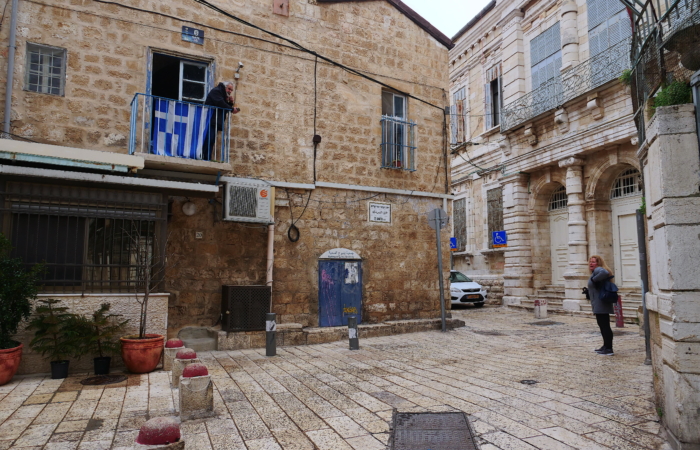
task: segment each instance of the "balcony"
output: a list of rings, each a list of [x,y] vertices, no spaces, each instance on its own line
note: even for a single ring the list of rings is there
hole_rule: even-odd
[[[501,131],[511,130],[547,112],[557,109],[566,103],[587,93],[619,77],[625,69],[630,69],[630,51],[631,39],[625,39],[602,53],[554,77],[541,86],[507,105],[503,109]]]
[[[381,145],[382,153],[382,168],[403,170],[410,171],[415,171],[415,122],[402,118],[384,115],[381,119],[382,133],[382,141]]]
[[[232,171],[229,159],[231,120],[231,114],[226,114],[226,109],[137,93],[131,103],[131,119],[129,141],[129,154],[141,156],[145,159],[145,167],[166,170],[215,174],[219,172],[226,173]]]

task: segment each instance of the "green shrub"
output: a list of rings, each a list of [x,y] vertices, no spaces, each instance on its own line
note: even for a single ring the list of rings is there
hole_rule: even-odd
[[[658,107],[677,105],[691,103],[693,102],[692,91],[691,87],[685,82],[676,80],[665,86],[660,89],[654,99],[652,108],[653,112]]]
[[[35,351],[52,361],[64,360],[69,357],[79,357],[83,355],[82,334],[84,319],[74,314],[69,313],[67,307],[59,306],[60,300],[48,299],[39,301],[40,305],[36,307],[35,314],[27,328],[34,331],[35,335],[29,345]]]
[[[36,265],[27,270],[21,259],[10,257],[11,245],[8,239],[0,232],[0,349],[14,348],[20,344],[10,338],[17,332],[20,321],[28,318],[31,312],[31,300],[35,299],[39,288],[41,274],[44,268],[40,265]]]
[[[120,315],[109,313],[111,305],[108,303],[103,303],[92,315],[91,319],[85,319],[88,328],[83,344],[85,347],[85,354],[94,355],[98,355],[101,357],[118,354],[121,349],[119,339],[123,334],[124,329],[129,320],[119,321],[117,319]]]
[[[627,86],[631,86],[632,80],[632,70],[630,69],[625,69],[622,73],[620,77],[618,79],[623,85]]]

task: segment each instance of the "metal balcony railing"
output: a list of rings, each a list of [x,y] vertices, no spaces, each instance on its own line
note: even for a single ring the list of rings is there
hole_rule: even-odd
[[[131,101],[131,118],[129,142],[129,154],[150,154],[178,158],[225,163],[229,162],[230,136],[230,115],[226,109],[137,93]]]
[[[415,127],[416,123],[402,118],[389,116],[382,116],[381,120],[382,130],[382,141],[381,145],[382,153],[382,168],[406,170],[411,171],[415,171]]]
[[[501,128],[504,131],[512,129],[545,113],[559,108],[567,102],[583,95],[619,77],[625,69],[630,69],[630,61],[629,56],[631,39],[626,39],[616,44],[600,54],[583,62],[561,74],[559,74],[531,92],[504,106]]]

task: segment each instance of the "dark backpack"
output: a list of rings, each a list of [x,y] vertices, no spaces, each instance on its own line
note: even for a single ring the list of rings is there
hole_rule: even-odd
[[[615,277],[611,276],[606,280],[596,284],[598,284],[599,297],[602,302],[610,304],[616,304],[618,300],[618,288],[615,283],[610,280]]]

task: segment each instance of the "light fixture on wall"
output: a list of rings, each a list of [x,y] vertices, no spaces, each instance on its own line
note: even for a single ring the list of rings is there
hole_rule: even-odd
[[[190,216],[194,215],[197,211],[196,205],[192,202],[188,201],[182,205],[182,211],[186,216]]]

